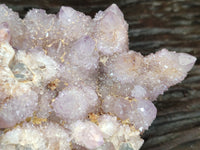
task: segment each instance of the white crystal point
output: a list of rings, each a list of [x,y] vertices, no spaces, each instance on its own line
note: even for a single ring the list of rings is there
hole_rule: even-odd
[[[179,64],[182,65],[182,66],[186,72],[191,70],[194,65],[195,61],[196,63],[197,58],[188,54],[184,53],[179,53],[178,60],[179,60]]]
[[[66,7],[62,6],[58,14],[58,23],[60,23],[60,26],[63,33],[65,35],[64,38],[68,38],[71,41],[76,40],[82,37],[82,36],[89,35],[91,31],[90,30],[92,27],[92,20],[90,16],[86,16],[86,15],[78,11],[77,11],[70,7]]]
[[[118,16],[122,18],[124,17],[124,16],[122,12],[116,4],[113,4],[109,6],[105,11],[106,12],[110,12],[108,11],[112,12]]]
[[[10,42],[10,37],[11,39],[9,27],[8,23],[4,22],[0,24],[0,42]]]
[[[73,21],[77,12],[77,11],[70,7],[62,6],[60,9],[59,13],[58,14],[59,19],[63,20],[61,21],[69,22]]]
[[[160,68],[160,76],[166,76],[164,77],[168,80],[168,84],[167,82],[165,83],[168,87],[178,83],[179,82],[181,82],[186,76],[188,71],[190,71],[196,60],[196,58],[188,54],[184,53],[179,53],[168,51],[167,49],[163,49],[154,54],[153,59],[154,61],[158,61],[159,63],[158,67]],[[152,55],[150,55],[146,57],[152,60]]]
[[[196,58],[187,54],[181,53],[171,52],[166,49],[162,49],[162,50],[144,57],[140,53],[132,52],[134,51],[125,52],[116,56],[116,55],[107,60],[106,64],[104,66],[103,70],[107,79],[104,83],[100,89],[103,96],[109,95],[109,93],[115,93],[115,95],[119,95],[125,97],[133,97],[137,99],[143,99],[156,100],[156,98],[170,87],[182,81],[186,77],[187,73],[193,66],[196,60]]]
[[[97,50],[101,52],[101,54],[106,55],[112,55],[115,53],[121,53],[125,51],[127,51],[128,47],[127,46],[128,42],[128,38],[127,34],[128,30],[128,26],[122,14],[122,13],[116,5],[111,5],[110,7],[103,12],[101,11],[95,15],[95,16],[94,20],[96,24],[95,31],[95,38],[98,42],[97,43]]]
[[[97,125],[91,122],[87,121],[83,122],[82,121],[78,121],[70,125],[70,129],[72,130],[72,137],[75,141],[76,143],[85,147],[89,149],[95,149],[99,147],[104,144],[104,140],[101,132]]]

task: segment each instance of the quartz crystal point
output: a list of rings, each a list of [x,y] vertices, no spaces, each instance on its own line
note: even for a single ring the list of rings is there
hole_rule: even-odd
[[[37,9],[33,9],[28,12],[24,19],[20,19],[17,13],[14,12],[5,5],[0,5],[0,130],[0,150],[12,150],[16,149],[21,150],[27,149],[32,150],[76,150],[139,150],[144,140],[139,136],[146,130],[147,130],[155,118],[157,111],[152,101],[156,100],[156,98],[170,87],[182,81],[194,65],[196,58],[188,54],[182,53],[178,53],[164,49],[148,56],[143,56],[139,53],[128,50],[128,25],[124,19],[124,17],[117,5],[113,4],[104,11],[99,11],[93,19],[90,17],[69,7],[62,6],[58,14],[46,14],[45,10]]]

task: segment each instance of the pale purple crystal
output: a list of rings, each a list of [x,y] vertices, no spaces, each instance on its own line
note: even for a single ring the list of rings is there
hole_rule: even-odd
[[[32,116],[33,112],[36,110],[38,102],[38,97],[36,93],[31,91],[26,91],[26,93],[23,93],[23,94],[16,97],[10,99],[8,102],[1,106],[0,117],[0,127],[3,128],[13,127],[15,124],[20,122],[26,119],[27,117]]]
[[[62,6],[58,14],[47,14],[43,9],[33,9],[28,12],[24,19],[19,18],[19,15],[4,5],[0,5],[0,128],[6,128],[5,132],[0,129],[0,149],[5,150],[17,148],[20,149],[26,149],[71,150],[73,146],[76,150],[119,150],[130,149],[139,150],[144,141],[140,136],[144,130],[147,130],[155,118],[157,111],[152,101],[156,100],[156,98],[170,87],[182,81],[194,65],[196,58],[188,54],[169,51],[165,49],[144,57],[140,53],[128,50],[128,25],[124,18],[123,14],[114,3],[104,11],[99,11],[93,19],[90,17],[69,7]]]
[[[118,7],[114,4],[113,4],[103,12],[102,11],[98,12],[95,16],[94,21],[96,25],[94,32],[94,35],[97,40],[98,40],[97,44],[97,48],[100,53],[104,55],[114,55],[112,54],[117,53],[126,52],[128,49],[128,33],[127,35],[128,27],[128,26],[125,20],[124,22],[124,17],[122,13]]]
[[[129,120],[138,130],[143,131],[147,129],[151,124],[155,118],[156,116],[157,111],[154,105],[151,101],[147,100],[141,100],[143,99],[129,101],[123,98],[122,98],[107,96],[104,100],[103,105],[103,109],[105,112],[109,112],[114,114],[118,117],[123,120]]]
[[[98,104],[98,98],[94,90],[90,89],[90,87],[85,87],[79,88],[72,86],[60,92],[58,96],[55,100],[52,105],[54,110],[58,116],[59,116],[63,119],[69,122],[87,118],[88,113],[92,112],[97,104]]]

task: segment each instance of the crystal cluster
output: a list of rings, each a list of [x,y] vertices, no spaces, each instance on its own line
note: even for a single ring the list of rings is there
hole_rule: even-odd
[[[139,53],[128,50],[128,26],[122,13],[114,3],[104,11],[99,11],[93,19],[69,7],[62,7],[57,15],[51,14],[46,14],[45,10],[37,9],[33,9],[28,12],[24,19],[19,18],[18,14],[14,12],[5,5],[0,5],[0,130],[0,150],[72,150],[139,150],[144,141],[140,136],[151,124],[155,118],[157,110],[152,102],[161,94],[170,87],[182,81],[194,65],[196,58],[190,55],[183,53],[177,53],[164,49],[148,56],[143,56]]]

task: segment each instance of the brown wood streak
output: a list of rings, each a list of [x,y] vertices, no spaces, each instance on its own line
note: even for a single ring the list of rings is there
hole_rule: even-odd
[[[5,3],[11,7],[16,11],[20,12],[23,17],[27,10],[33,7],[40,8],[45,8],[50,13],[57,13],[61,5],[67,5],[93,16],[100,9],[104,10],[107,7],[113,2],[117,3],[123,12],[125,17],[129,24],[130,49],[139,51],[143,54],[148,54],[156,51],[164,47],[179,52],[186,52],[196,56],[198,59],[196,64],[192,71],[189,74],[185,81],[169,89],[164,95],[160,96],[156,104],[158,108],[158,115],[150,129],[143,136],[145,140],[145,143],[141,150],[199,150],[200,144],[200,1],[198,0],[119,0],[115,1],[101,0],[67,0],[69,1],[63,0],[42,0],[38,1],[32,0],[26,1],[28,0],[0,0],[1,3]]]

